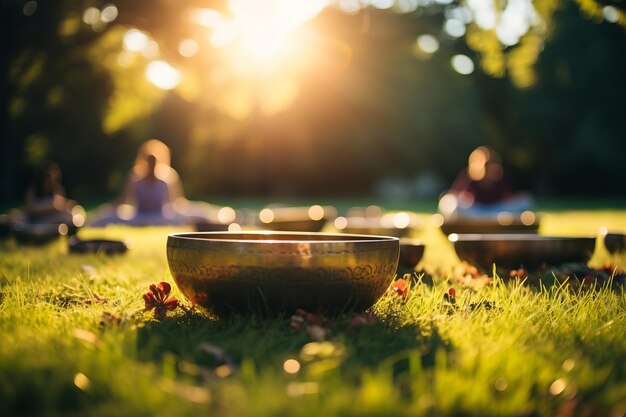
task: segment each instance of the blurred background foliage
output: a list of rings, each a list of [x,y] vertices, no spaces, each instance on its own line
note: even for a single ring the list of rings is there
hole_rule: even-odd
[[[256,196],[283,197],[367,195],[397,189],[400,193],[433,196],[443,190],[463,167],[472,148],[487,144],[500,152],[513,183],[538,195],[626,197],[624,116],[626,95],[626,6],[623,1],[577,0],[380,0],[296,1],[126,0],[122,2],[87,0],[32,1],[3,0],[0,16],[0,56],[1,202],[18,202],[34,168],[46,159],[60,163],[69,196],[79,199],[106,199],[119,192],[141,141],[159,137],[172,148],[173,166],[179,171],[189,195],[200,196]]]

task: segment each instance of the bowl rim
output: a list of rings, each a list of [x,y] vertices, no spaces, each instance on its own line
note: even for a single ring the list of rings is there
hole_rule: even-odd
[[[542,242],[577,241],[588,241],[595,240],[596,236],[591,235],[577,236],[555,236],[526,233],[487,233],[483,234],[479,233],[474,233],[462,234],[452,233],[447,236],[449,241],[453,243],[462,242]]]
[[[264,244],[271,243],[313,243],[320,244],[349,243],[382,242],[399,242],[399,238],[391,236],[358,234],[311,232],[273,231],[267,230],[253,230],[251,231],[233,231],[201,232],[180,232],[168,234],[168,239],[179,239],[188,241],[203,242],[227,242],[256,244],[260,243]],[[249,239],[242,237],[245,235],[261,235],[268,236],[268,239]],[[240,234],[241,238],[211,238],[212,234],[222,236],[227,235],[236,236]],[[271,236],[278,236],[293,236],[293,239],[272,239]],[[324,240],[314,239],[315,236],[324,236],[336,239]]]

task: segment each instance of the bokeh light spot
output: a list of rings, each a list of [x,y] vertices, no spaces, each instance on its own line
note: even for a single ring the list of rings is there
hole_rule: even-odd
[[[108,23],[113,22],[118,16],[118,10],[116,6],[112,4],[109,4],[104,7],[100,15],[100,18],[103,22]]]
[[[198,53],[199,47],[198,43],[192,39],[185,39],[179,43],[178,51],[181,56],[189,58],[194,56]]]
[[[267,208],[264,209],[259,212],[259,217],[260,221],[266,224],[271,223],[274,219],[274,213],[271,209]]]
[[[124,47],[128,50],[134,52],[139,52],[143,50],[149,45],[150,39],[145,33],[137,29],[131,29],[126,32],[123,41]]]
[[[514,220],[514,218],[513,214],[509,212],[504,211],[499,213],[498,213],[496,217],[497,221],[500,225],[506,226],[512,224]]]
[[[560,394],[564,391],[567,386],[567,384],[565,380],[561,378],[560,378],[556,380],[550,385],[549,390],[550,394],[556,396]]]
[[[339,230],[342,230],[346,228],[348,223],[348,221],[346,217],[340,216],[334,220],[334,227]]]
[[[284,371],[289,374],[294,374],[300,371],[301,367],[301,366],[300,362],[294,359],[289,359],[284,362],[283,367]]]
[[[608,6],[603,7],[602,11],[603,17],[604,15],[605,20],[611,23],[615,23],[618,22],[619,18],[619,11],[613,6],[608,5]]]
[[[432,54],[436,52],[439,48],[439,41],[433,36],[428,34],[424,34],[417,38],[417,45],[420,50],[428,54]]]
[[[23,14],[26,16],[32,16],[37,10],[37,6],[38,8],[37,2],[33,0],[30,0],[25,3],[23,7]]]
[[[463,75],[467,75],[471,74],[474,70],[474,64],[472,60],[468,56],[459,54],[460,55],[454,55],[451,60],[451,64],[454,70],[458,73]]]
[[[494,387],[497,391],[501,392],[506,390],[508,387],[508,383],[506,379],[501,377],[499,378],[497,378],[494,382]]]
[[[407,228],[409,226],[410,222],[410,217],[408,213],[404,212],[400,212],[400,213],[395,214],[393,218],[393,224],[396,228],[401,229]]]
[[[521,221],[523,225],[529,226],[535,223],[536,219],[536,216],[534,212],[528,210],[521,213],[520,218]]]
[[[463,36],[465,34],[466,30],[465,24],[463,22],[456,19],[448,19],[444,25],[444,31],[450,36],[454,38],[458,38]]]
[[[89,7],[83,11],[83,22],[87,24],[92,25],[96,24],[100,19],[100,10],[94,7]]]
[[[179,71],[166,62],[158,60],[160,61],[154,61],[149,64],[146,69],[146,77],[152,84],[161,89],[166,90],[170,90],[176,87],[180,81],[180,75]]]
[[[84,391],[88,390],[90,385],[90,381],[88,377],[84,374],[80,372],[79,372],[75,374],[73,382],[76,387],[83,391]]]
[[[234,209],[230,207],[226,206],[221,208],[218,212],[218,220],[222,223],[232,223],[236,218],[236,213]]]
[[[321,220],[324,216],[324,208],[319,205],[314,205],[309,208],[308,213],[309,218],[316,221]]]

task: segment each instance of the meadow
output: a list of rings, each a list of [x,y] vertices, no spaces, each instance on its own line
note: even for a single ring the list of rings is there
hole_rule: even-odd
[[[427,244],[425,256],[410,280],[406,297],[391,289],[367,314],[325,318],[314,314],[264,319],[246,314],[219,321],[192,309],[177,308],[160,321],[144,308],[143,296],[151,285],[163,281],[173,284],[172,294],[190,308],[169,274],[165,252],[166,235],[179,229],[114,227],[80,230],[80,236],[125,239],[131,247],[124,256],[68,254],[65,238],[45,246],[21,246],[10,240],[0,242],[0,415],[91,416],[160,416],[177,415],[262,416],[387,416],[622,416],[626,414],[626,296],[620,283],[610,279],[578,286],[575,279],[529,284],[522,279],[489,274],[488,280],[474,279],[469,267],[461,265],[449,242],[430,222],[430,216],[424,213],[425,228],[415,235]],[[600,227],[626,231],[626,211],[588,210],[543,212],[541,233],[557,235],[596,235]],[[619,269],[626,267],[626,255],[610,255],[599,239],[590,265],[598,268],[608,262]]]

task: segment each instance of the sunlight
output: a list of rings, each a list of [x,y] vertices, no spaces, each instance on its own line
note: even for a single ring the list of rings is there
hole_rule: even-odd
[[[273,0],[266,2],[255,2],[247,0],[232,0],[228,3],[233,14],[234,23],[242,42],[244,53],[259,60],[269,60],[275,58],[283,51],[292,31],[298,28],[316,16],[327,4],[326,0],[307,1],[303,0],[296,1],[292,0]]]
[[[176,87],[180,81],[180,72],[165,61],[153,61],[146,67],[146,76],[149,81],[157,87],[164,90],[170,90]]]

